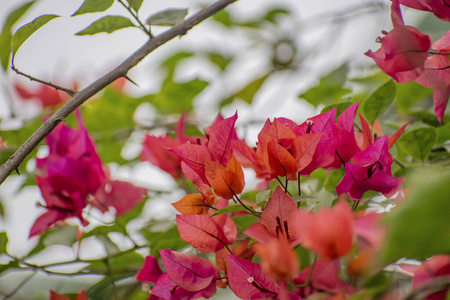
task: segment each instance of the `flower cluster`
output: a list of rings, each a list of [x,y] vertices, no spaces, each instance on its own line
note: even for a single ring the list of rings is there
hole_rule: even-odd
[[[204,137],[186,138],[181,130],[185,115],[177,124],[175,137],[163,136],[166,148],[158,147],[148,142],[160,138],[147,134],[143,146],[142,158],[148,160],[178,179],[181,173],[194,184],[199,193],[187,195],[172,205],[181,213],[176,216],[177,227],[181,238],[201,253],[214,253],[216,265],[191,255],[164,250],[160,253],[166,272],[162,272],[155,257],[149,256],[136,279],[153,284],[150,299],[192,299],[213,297],[216,287],[229,287],[240,299],[298,299],[316,294],[351,295],[355,289],[342,276],[339,259],[349,257],[349,276],[358,277],[368,272],[374,262],[373,257],[380,249],[385,233],[379,222],[381,214],[361,212],[354,214],[343,194],[357,204],[366,191],[377,191],[389,198],[396,193],[404,179],[393,177],[390,170],[393,160],[389,150],[407,125],[390,137],[373,135],[369,123],[360,115],[362,131],[355,131],[354,123],[359,102],[351,105],[338,116],[336,108],[329,110],[298,124],[282,117],[266,121],[258,136],[256,147],[251,147],[236,135],[235,126],[237,114],[225,119],[219,116],[207,130]],[[331,170],[341,168],[345,169],[345,174],[336,188],[336,196],[342,198],[331,207],[323,207],[314,212],[300,200],[296,202],[288,187],[289,181],[297,181],[319,169]],[[241,198],[245,185],[243,166],[254,170],[257,177],[268,187],[276,181],[280,184],[268,192],[272,194],[258,206]],[[299,245],[316,255],[312,266],[300,270],[300,260],[295,250]],[[255,217],[254,222],[244,228],[236,226],[233,219],[237,214]],[[249,247],[250,240],[257,242]],[[231,199],[236,205],[229,205]]]
[[[393,28],[390,32],[383,31],[384,37],[378,37],[377,41],[381,43],[381,48],[375,52],[369,50],[365,54],[373,59],[382,70],[398,82],[403,83],[409,82],[414,80],[421,85],[434,90],[433,97],[435,108],[435,113],[438,120],[442,122],[443,117],[448,100],[450,96],[450,61],[449,57],[450,45],[450,30],[441,38],[432,44],[429,36],[421,32],[415,27],[405,25],[402,16],[400,8],[400,4],[416,9],[433,12],[439,18],[445,21],[450,21],[450,5],[444,1],[392,0],[391,13]]]
[[[59,124],[52,133],[46,137],[49,153],[45,158],[38,158],[35,162],[40,175],[36,175],[36,181],[46,204],[42,206],[47,210],[35,222],[30,231],[30,237],[41,233],[59,221],[74,217],[78,218],[82,225],[88,225],[87,221],[83,216],[83,210],[89,204],[103,212],[113,208],[118,216],[128,211],[144,198],[147,193],[146,189],[141,188],[127,182],[111,179],[109,170],[102,162],[95,149],[94,143],[90,137],[81,117],[81,113],[77,109],[76,114],[78,125],[78,129],[73,129],[63,124]]]

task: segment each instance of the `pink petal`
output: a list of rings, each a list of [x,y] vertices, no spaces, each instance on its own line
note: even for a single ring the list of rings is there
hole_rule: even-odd
[[[168,249],[169,250],[160,250],[161,257],[167,272],[170,277],[177,285],[186,290],[191,291],[199,291],[209,286],[216,275],[217,271],[213,264],[205,259],[198,257],[172,251]]]

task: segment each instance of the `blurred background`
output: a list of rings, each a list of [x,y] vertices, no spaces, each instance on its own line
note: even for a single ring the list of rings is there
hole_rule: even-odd
[[[201,129],[207,127],[219,112],[226,118],[238,111],[237,132],[251,144],[255,144],[257,134],[266,118],[285,117],[299,123],[321,111],[324,102],[334,103],[330,96],[355,101],[361,94],[369,93],[389,77],[379,73],[364,52],[380,48],[375,39],[381,32],[392,28],[388,1],[356,0],[319,0],[315,1],[283,0],[240,0],[223,11],[195,27],[184,36],[174,39],[156,50],[130,71],[129,76],[137,85],[124,80],[118,81],[88,102],[83,114],[87,126],[100,147],[99,152],[104,162],[108,164],[114,177],[132,182],[149,190],[151,195],[140,218],[129,223],[130,231],[140,227],[139,222],[170,219],[176,213],[169,203],[179,200],[184,193],[167,174],[147,163],[138,163],[144,132],[165,133],[185,109],[189,109],[188,124]],[[35,3],[13,27],[13,31],[43,14],[55,14],[61,16],[42,27],[26,41],[16,54],[15,65],[23,73],[73,89],[81,89],[114,68],[146,42],[148,37],[137,28],[127,28],[108,34],[78,36],[74,35],[105,14],[129,16],[118,2],[105,12],[70,17],[84,1],[39,0]],[[29,230],[42,209],[36,205],[42,199],[39,190],[34,184],[34,160],[31,156],[21,166],[21,177],[13,173],[0,188],[0,231],[6,231],[9,237],[8,252],[20,257],[26,254],[38,244],[39,238],[28,239]],[[0,134],[15,135],[16,144],[10,144],[1,154],[1,162],[5,161],[51,111],[40,98],[38,91],[41,85],[18,75],[8,68],[0,73]],[[97,275],[63,278],[39,273],[14,295],[13,299],[47,299],[49,289],[74,292],[101,279]],[[142,20],[159,11],[168,8],[188,8],[188,17],[213,1],[181,0],[152,1],[145,0],[139,12]],[[405,23],[415,25],[433,38],[448,30],[429,14],[402,8]],[[73,256],[73,248],[62,245],[53,245],[29,260],[42,263],[66,259]],[[0,290],[8,293],[33,272],[0,272]],[[5,23],[9,14],[28,1],[1,0],[0,25]],[[103,255],[105,250],[99,242],[87,240],[80,251],[87,258]],[[111,239],[124,249],[129,246],[122,236],[112,234]],[[376,85],[360,87],[357,79],[372,77]],[[43,144],[33,153],[44,157],[47,149]],[[155,36],[168,27],[151,27]],[[106,99],[102,105],[94,104],[95,99]],[[251,174],[245,177],[251,188]],[[105,127],[98,127],[100,117]],[[95,217],[90,226],[97,225]],[[31,95],[27,100],[24,91]],[[109,216],[95,216],[101,219]]]

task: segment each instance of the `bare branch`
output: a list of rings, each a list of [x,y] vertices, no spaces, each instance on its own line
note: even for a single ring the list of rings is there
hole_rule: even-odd
[[[56,126],[78,107],[91,97],[117,79],[126,76],[129,70],[138,64],[144,58],[153,51],[162,45],[176,37],[184,35],[189,30],[222,9],[238,0],[220,0],[203,9],[184,21],[150,40],[114,69],[85,88],[77,93],[62,107],[49,118],[0,168],[0,184],[3,183],[9,174],[18,167],[25,158]]]
[[[49,82],[39,79],[28,74],[22,72],[15,67],[14,63],[12,63],[11,69],[18,74],[30,79],[30,80],[38,82],[49,86],[62,91],[66,93],[71,96],[73,96],[77,93],[74,90],[57,85],[51,82]]]

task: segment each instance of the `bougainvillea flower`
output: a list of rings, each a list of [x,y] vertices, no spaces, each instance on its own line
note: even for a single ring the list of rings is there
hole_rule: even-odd
[[[420,10],[432,12],[435,16],[445,21],[450,21],[450,4],[448,0],[399,0],[400,4],[404,5],[408,7]]]
[[[432,47],[433,49],[442,54],[436,54],[428,58],[425,63],[425,71],[416,80],[417,83],[426,87],[434,89],[433,94],[433,98],[436,116],[440,123],[442,123],[443,116],[450,96],[450,60],[448,54],[450,51],[450,30],[440,39],[435,42]]]
[[[147,190],[144,188],[136,186],[126,181],[114,180],[108,179],[110,180],[105,181],[101,188],[98,189],[90,203],[99,210],[103,212],[109,211],[110,208],[114,208],[116,216],[120,216],[132,210],[136,205],[142,201],[147,194]]]
[[[361,251],[352,259],[348,262],[347,267],[347,274],[354,278],[362,278],[368,274],[373,267],[375,262],[375,257],[376,259],[375,252],[371,249],[366,249]]]
[[[355,291],[352,286],[344,282],[340,277],[340,264],[337,259],[331,260],[327,260],[317,259],[314,266],[308,286],[302,287],[298,290],[301,297],[307,297],[313,294],[324,292],[334,294],[338,294],[344,290],[347,295],[351,294]],[[309,275],[311,271],[311,266],[306,267],[308,268],[303,269],[299,276],[293,279],[294,283],[299,285],[306,284],[308,281]]]
[[[293,201],[278,185],[273,194],[265,206],[261,216],[261,223],[255,223],[251,225],[243,233],[266,245],[270,244],[274,238],[278,238],[281,236],[285,236],[292,246],[298,243],[295,224],[294,223],[297,216],[295,211],[299,210]]]
[[[67,101],[71,97],[45,84],[40,84],[37,90],[31,91],[19,84],[15,82],[14,87],[20,97],[25,100],[35,100],[42,105],[43,108],[51,107],[55,107],[62,103]]]
[[[347,108],[341,113],[337,119],[336,124],[335,139],[334,137],[335,147],[335,152],[334,161],[329,165],[325,168],[332,169],[337,169],[341,167],[343,162],[345,163],[349,162],[354,155],[360,151],[355,138],[354,127],[354,121],[358,107],[359,107],[360,101],[358,101]]]
[[[49,149],[49,156],[36,160],[36,165],[39,171],[42,176],[52,176],[55,174],[67,176],[81,181],[85,186],[85,190],[90,193],[95,193],[105,180],[106,176],[102,162],[96,151],[94,143],[90,137],[82,119],[80,111],[76,109],[75,114],[77,120],[78,128],[74,129],[69,127],[61,122],[45,139]]]
[[[420,289],[421,286],[430,282],[437,279],[438,277],[450,275],[450,255],[437,255],[424,262],[415,270],[413,279],[412,283],[413,289]],[[441,290],[426,297],[425,300],[445,300],[449,290],[448,291],[448,284],[447,287],[443,286]]]
[[[73,299],[68,297],[69,296],[62,295],[53,291],[54,290],[50,290],[50,300],[69,300]],[[75,296],[74,300],[88,300],[87,296],[84,290],[83,290]]]
[[[176,219],[178,230],[182,239],[189,243],[200,252],[205,253],[210,253],[215,252],[223,248],[227,245],[233,244],[237,235],[237,229],[234,223],[225,213],[211,218],[212,212],[208,212],[208,215],[177,215]],[[224,199],[221,199],[216,207],[219,209],[227,205],[228,201]]]
[[[225,167],[218,163],[213,161],[205,160],[205,174],[208,180],[216,195],[223,198],[228,200],[233,198],[234,195],[238,195],[243,191],[245,184],[244,178],[244,174],[242,168],[240,164],[233,155]]]
[[[381,48],[375,52],[368,51],[364,54],[372,58],[375,62],[385,73],[393,78],[398,82],[403,83],[414,80],[423,72],[425,61],[427,58],[431,43],[429,36],[422,33],[414,27],[404,25],[398,0],[393,0],[391,8],[391,17],[394,28],[383,37],[380,37],[376,40],[381,42]]]
[[[341,201],[332,208],[323,207],[318,213],[313,213],[302,210],[298,210],[296,214],[296,228],[297,236],[302,246],[311,250],[317,253],[323,258],[337,258],[347,254],[352,250],[354,227],[352,211],[346,201]]]
[[[302,136],[306,134],[313,134],[320,133],[320,139],[316,145],[313,157],[310,163],[300,171],[300,175],[304,176],[308,176],[315,170],[319,168],[325,168],[333,163],[336,155],[335,150],[336,124],[335,126],[336,112],[336,108],[333,109],[308,119],[303,123],[292,129],[297,136]]]
[[[179,156],[168,150],[177,146],[188,142],[193,143],[197,143],[196,140],[203,141],[200,137],[195,136],[191,137],[186,136],[184,132],[187,113],[184,112],[174,127],[175,136],[173,137],[167,134],[163,136],[158,136],[147,134],[144,139],[142,152],[140,158],[143,161],[148,161],[152,164],[171,175],[174,179],[178,179],[182,176],[181,165],[181,160]]]
[[[386,234],[386,229],[381,224],[381,220],[384,214],[378,213],[371,213],[363,214],[363,210],[354,215],[354,227],[356,238],[357,243],[360,249],[370,249],[374,251],[378,251],[382,248]]]
[[[36,175],[36,182],[46,203],[45,207],[47,211],[39,217],[37,218],[30,231],[30,237],[39,234],[50,227],[57,222],[73,217],[78,218],[83,225],[87,225],[89,223],[82,217],[82,211],[86,206],[85,195],[82,195],[81,191],[85,190],[81,182],[70,179],[72,178],[55,175],[50,177],[42,178]]]
[[[279,287],[262,268],[261,264],[254,263],[237,257],[232,255],[227,255],[228,271],[228,280],[230,287],[236,296],[242,299],[272,299],[279,293]]]
[[[150,282],[155,283],[158,279],[163,273],[160,268],[158,262],[156,258],[152,256],[146,256],[145,260],[144,265],[135,278],[139,281]]]
[[[182,288],[175,283],[166,272],[159,277],[159,278],[155,285],[152,289],[150,298],[147,300],[162,300],[160,299],[169,300],[187,299],[191,300],[193,299],[208,298],[212,297],[216,292],[216,287],[214,282],[210,282],[212,283],[204,289],[197,291],[189,291]]]
[[[183,172],[187,179],[192,181],[199,191],[203,188],[211,186],[205,175],[205,160],[216,162],[223,166],[226,166],[232,155],[232,143],[237,140],[237,136],[234,127],[237,117],[237,113],[228,119],[223,119],[220,115],[206,133],[206,141],[197,140],[197,143],[187,143],[176,147],[170,150],[175,154],[179,156],[182,161],[181,166]]]
[[[183,289],[190,291],[199,291],[208,287],[217,276],[217,270],[211,262],[203,258],[182,253],[174,252],[170,250],[160,250],[161,257],[167,273],[174,282]]]
[[[345,164],[345,175],[335,189],[339,195],[346,193],[351,200],[360,200],[365,191],[372,190],[380,192],[387,197],[392,197],[405,177],[396,178],[391,175],[391,167],[393,159],[388,150],[388,136],[382,136],[363,151],[355,155],[352,159],[351,164]]]
[[[172,203],[172,206],[178,211],[183,214],[189,215],[190,214],[194,214],[194,215],[198,214],[203,215],[207,214],[209,209],[209,205],[206,204],[204,200],[204,196],[200,194],[188,194],[178,201],[174,203]]]
[[[272,239],[268,245],[259,244],[255,245],[257,253],[261,260],[263,268],[271,277],[276,282],[287,282],[299,272],[299,261],[297,256],[291,247],[289,242],[285,236],[280,236],[280,239]]]
[[[49,148],[48,157],[36,159],[36,165],[39,173],[36,177],[36,181],[46,204],[42,205],[47,211],[36,220],[30,231],[30,236],[37,235],[58,222],[73,217],[78,218],[83,226],[89,224],[83,217],[83,209],[89,204],[104,212],[111,208],[115,209],[115,214],[119,216],[129,211],[139,202],[143,199],[146,194],[147,190],[123,181],[111,180],[108,168],[104,166],[95,149],[95,145],[82,121],[80,110],[75,111],[78,126],[75,130],[61,123],[45,138]]]

